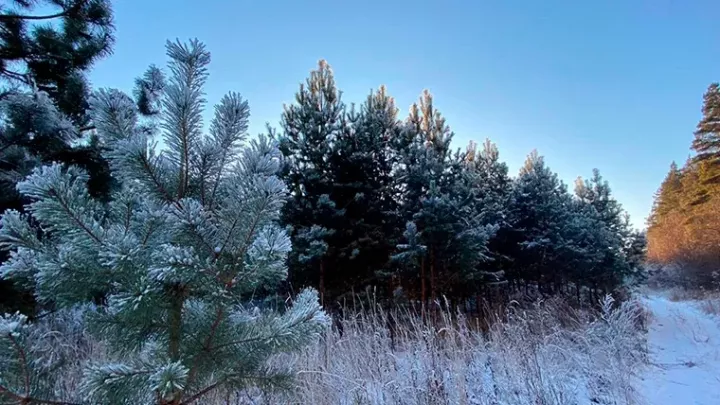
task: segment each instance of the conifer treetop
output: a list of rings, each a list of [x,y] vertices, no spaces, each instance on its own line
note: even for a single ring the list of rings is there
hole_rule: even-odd
[[[698,124],[695,133],[695,138],[692,144],[692,148],[697,154],[696,160],[717,162],[720,157],[720,84],[716,83],[712,83],[704,94],[702,112],[703,116],[701,120]]]

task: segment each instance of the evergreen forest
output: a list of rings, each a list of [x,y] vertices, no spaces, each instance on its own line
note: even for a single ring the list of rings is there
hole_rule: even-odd
[[[365,99],[346,100],[330,63],[320,59],[298,83],[297,92],[262,133],[248,133],[253,103],[234,87],[210,105],[206,92],[212,53],[201,40],[168,40],[156,64],[136,73],[132,88],[117,89],[91,85],[88,77],[96,62],[111,57],[116,35],[111,0],[14,0],[0,3],[0,314],[0,403],[17,404],[230,404],[230,396],[292,388],[302,361],[317,374],[304,379],[309,398],[335,363],[342,374],[361,349],[382,360],[394,359],[398,378],[416,374],[400,371],[402,356],[428,354],[427,389],[417,402],[390,401],[381,403],[456,403],[434,368],[449,346],[468,358],[486,353],[479,367],[507,384],[495,384],[495,397],[545,389],[557,391],[560,404],[579,378],[593,390],[627,395],[632,367],[645,361],[639,340],[647,319],[632,297],[657,268],[673,268],[675,281],[709,290],[720,286],[720,85],[713,83],[704,94],[701,119],[691,139],[692,154],[681,167],[673,162],[658,191],[645,230],[636,228],[599,168],[579,175],[571,185],[563,181],[540,151],[531,150],[517,173],[511,173],[497,145],[487,138],[461,145],[440,109],[443,95],[420,89],[417,101],[403,110],[384,85],[368,90]],[[549,350],[534,360],[546,367],[567,364],[562,388],[546,387],[546,376],[524,385],[514,380],[512,363],[488,355],[527,360],[538,347]],[[512,318],[509,308],[546,301],[552,304],[533,307],[538,319]],[[440,332],[454,328],[468,341],[448,343]],[[481,333],[459,325],[473,318]],[[369,344],[376,338],[392,356]],[[348,357],[330,356],[331,346]],[[68,345],[83,356],[67,355]],[[318,403],[356,403],[345,399]],[[356,346],[343,346],[343,335]]]

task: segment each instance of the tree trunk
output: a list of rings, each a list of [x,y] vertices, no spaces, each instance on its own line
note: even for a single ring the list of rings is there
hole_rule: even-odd
[[[433,306],[437,298],[436,274],[435,269],[435,259],[433,250],[431,247],[430,252],[430,276],[431,302]]]
[[[576,293],[578,304],[579,306],[581,303],[580,283],[576,283]]]
[[[169,326],[168,336],[169,340],[168,345],[168,354],[171,361],[176,361],[180,359],[180,347],[182,324],[182,312],[184,301],[183,294],[179,286],[173,286],[171,292],[172,296],[169,317]]]
[[[395,297],[394,293],[396,286],[397,282],[394,276],[391,276],[388,283],[389,289],[387,296],[392,298],[392,299],[394,303]]]
[[[320,304],[324,306],[325,284],[325,269],[324,260],[320,260],[320,266],[319,271],[320,269],[319,280],[319,289],[318,287],[320,298]]]
[[[423,320],[425,317],[425,306],[427,301],[426,290],[426,284],[425,263],[425,259],[424,254],[421,258],[420,267],[421,291],[421,313]]]

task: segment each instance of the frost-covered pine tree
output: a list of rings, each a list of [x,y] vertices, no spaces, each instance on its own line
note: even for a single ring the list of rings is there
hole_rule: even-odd
[[[21,211],[28,201],[16,190],[16,184],[32,173],[33,168],[54,162],[76,166],[84,170],[89,176],[88,190],[92,197],[106,202],[112,190],[118,186],[116,179],[111,176],[109,164],[101,154],[101,145],[91,126],[79,129],[54,102],[52,96],[42,91],[9,94],[0,103],[0,212],[10,209]],[[149,117],[156,115],[164,80],[161,70],[151,67],[142,78],[137,79],[135,93],[140,113]],[[8,280],[0,280],[0,308],[18,309],[31,314],[37,307],[32,300],[32,291],[22,291]],[[4,262],[8,257],[7,252],[0,252],[0,262]]]
[[[321,60],[295,95],[295,103],[285,107],[282,118],[282,133],[278,136],[280,149],[285,159],[282,176],[290,191],[290,197],[282,212],[282,222],[292,228],[291,234],[293,249],[289,256],[290,278],[293,283],[301,285],[317,285],[323,300],[326,290],[332,290],[342,281],[335,262],[337,247],[331,237],[337,234],[338,221],[344,213],[343,207],[338,207],[331,197],[335,189],[333,174],[329,167],[334,143],[344,128],[345,107],[335,83],[333,71],[327,61]]]
[[[584,181],[580,178],[576,181],[575,193],[580,202],[589,206],[593,211],[587,215],[597,218],[596,232],[602,233],[600,239],[603,243],[595,243],[596,254],[600,254],[602,259],[598,265],[594,266],[593,283],[595,288],[602,288],[608,291],[621,284],[625,278],[635,271],[628,259],[626,245],[631,245],[632,232],[627,214],[617,200],[613,199],[608,182],[603,179],[598,169],[594,169],[592,178]]]
[[[563,268],[563,281],[569,281],[574,284],[577,300],[581,300],[581,287],[595,288],[600,276],[607,270],[606,261],[608,250],[612,249],[613,235],[605,225],[596,208],[586,200],[576,196],[571,203],[564,232],[567,242],[564,247],[561,257]]]
[[[628,273],[624,281],[631,286],[635,286],[647,280],[647,273],[645,265],[645,262],[647,254],[647,241],[646,232],[642,231],[633,231],[625,242],[625,256],[628,263]]]
[[[274,143],[262,135],[244,148],[249,113],[248,104],[236,92],[225,95],[215,109],[208,136],[203,134],[203,89],[210,57],[203,44],[193,40],[188,44],[168,43],[169,78],[161,93],[157,127],[142,125],[136,104],[120,90],[99,90],[92,101],[91,117],[122,187],[105,206],[91,198],[86,190],[87,174],[74,167],[65,168],[56,164],[40,168],[17,186],[20,192],[32,200],[25,214],[10,210],[2,217],[1,245],[12,250],[11,257],[0,269],[2,276],[32,282],[39,300],[67,308],[101,295],[105,302],[88,314],[88,325],[110,349],[108,362],[88,365],[77,402],[97,404],[196,404],[212,391],[227,392],[258,384],[269,385],[285,383],[290,371],[270,366],[268,360],[275,354],[296,350],[311,341],[328,324],[314,291],[301,292],[282,314],[249,306],[244,298],[261,286],[271,286],[286,278],[285,258],[290,249],[290,239],[276,223],[288,190],[277,176],[282,157]],[[8,315],[0,320],[0,403],[65,403],[65,398],[54,398],[47,381],[48,365],[32,359],[33,349],[24,337],[24,318]],[[165,148],[159,151],[152,137],[153,128],[162,135]]]
[[[398,166],[395,172],[396,189],[400,200],[399,207],[400,217],[412,223],[419,235],[420,243],[426,247],[417,274],[421,301],[425,302],[428,297],[434,302],[441,295],[457,289],[459,284],[474,276],[474,265],[486,259],[486,245],[496,228],[483,221],[482,214],[473,203],[474,196],[472,186],[474,178],[464,165],[464,154],[453,155],[450,150],[450,143],[453,135],[439,111],[434,107],[432,95],[426,90],[418,103],[412,105],[398,147]],[[401,254],[410,243],[407,230],[398,247]]]
[[[398,210],[400,219],[406,222],[412,222],[413,231],[409,233],[405,232],[400,237],[399,254],[405,250],[404,245],[409,245],[408,236],[419,237],[419,243],[425,246],[416,273],[420,301],[426,303],[428,298],[433,299],[437,297],[437,259],[436,232],[427,229],[438,215],[430,208],[440,208],[440,202],[448,202],[439,198],[449,194],[452,182],[449,173],[451,133],[443,117],[438,110],[434,108],[432,95],[426,90],[418,103],[412,104],[396,146],[398,156],[395,170],[393,174],[399,206]],[[449,232],[444,228],[443,242],[447,240]],[[428,201],[431,191],[435,194],[433,201]],[[448,208],[446,203],[441,208]]]
[[[567,237],[567,227],[571,210],[571,198],[565,186],[545,163],[543,158],[534,150],[527,158],[513,186],[513,215],[516,219],[514,228],[519,249],[515,257],[512,277],[535,282],[541,287],[549,286],[558,281],[564,268],[563,259],[568,242]]]
[[[346,113],[342,129],[332,144],[328,168],[333,180],[332,200],[339,207],[343,207],[343,214],[335,220],[337,232],[332,239],[335,246],[334,268],[342,269],[343,292],[363,290],[383,275],[391,253],[395,249],[393,238],[395,231],[401,225],[396,217],[397,205],[392,188],[393,183],[392,172],[395,155],[391,147],[400,132],[394,100],[388,94],[383,85],[378,90],[370,94],[356,112],[354,106]]]
[[[477,146],[473,141],[469,144],[465,155],[467,176],[469,176],[469,187],[472,193],[472,203],[475,212],[479,213],[479,222],[485,225],[492,225],[496,230],[488,242],[488,256],[490,260],[483,261],[480,266],[481,272],[485,274],[487,280],[494,282],[498,280],[503,270],[510,266],[508,243],[508,237],[512,230],[512,219],[510,214],[512,181],[508,174],[508,166],[499,159],[499,151],[496,145],[486,138],[481,149],[477,150]],[[496,274],[486,274],[490,272]]]
[[[703,116],[697,127],[692,145],[692,149],[697,153],[695,160],[717,164],[720,157],[720,83],[712,83],[708,88],[704,95],[704,101],[702,110]]]

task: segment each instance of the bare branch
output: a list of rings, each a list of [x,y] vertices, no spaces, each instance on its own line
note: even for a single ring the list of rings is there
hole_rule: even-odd
[[[197,392],[186,400],[181,402],[181,405],[185,405],[190,404],[199,399],[206,394],[223,384],[228,380],[226,379],[221,379]]]
[[[65,16],[69,14],[69,10],[66,10],[55,14],[40,16],[29,15],[11,14],[0,14],[0,20],[13,20],[17,19],[30,20],[41,20],[52,19],[61,17]]]
[[[56,405],[82,405],[82,404],[70,402],[60,401],[47,400],[39,399],[27,396],[23,396],[15,394],[6,387],[0,385],[0,394],[4,394],[16,401],[20,404],[33,404]]]
[[[19,81],[23,83],[23,84],[30,85],[32,84],[26,74],[23,74],[9,70],[5,69],[2,69],[1,73],[11,79]]]
[[[71,7],[54,14],[35,16],[37,15],[26,15],[10,13],[8,14],[0,14],[0,20],[15,20],[19,19],[28,20],[45,20],[58,18],[66,16],[76,11],[82,7],[88,0],[83,0],[79,1]]]

